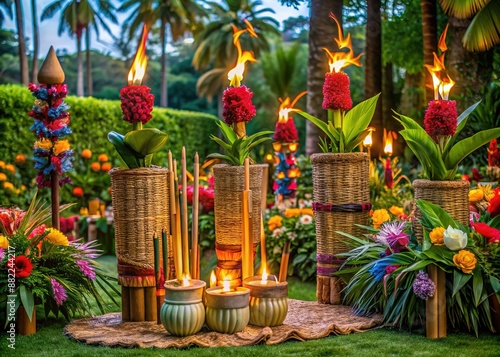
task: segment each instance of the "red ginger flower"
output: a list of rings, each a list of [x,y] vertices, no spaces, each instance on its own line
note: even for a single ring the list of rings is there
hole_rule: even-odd
[[[228,126],[238,122],[248,122],[256,115],[256,111],[255,107],[252,103],[252,99],[253,93],[245,86],[243,85],[239,87],[229,87],[224,91],[222,100],[223,102],[223,117]]]
[[[500,230],[495,228],[491,227],[485,223],[479,222],[471,224],[476,231],[478,233],[486,238],[487,238],[488,243],[500,243]]]
[[[15,277],[18,278],[24,278],[28,277],[31,273],[33,266],[31,262],[26,256],[22,255],[16,257],[14,262],[15,266]]]
[[[438,136],[451,136],[455,134],[457,125],[457,118],[458,116],[456,108],[456,101],[452,100],[434,100],[429,102],[429,105],[425,113],[424,120],[424,126],[426,131],[432,138],[435,142],[438,142]]]
[[[146,86],[126,86],[122,88],[120,92],[121,106],[124,120],[133,124],[140,121],[143,124],[147,123],[152,117],[151,112],[153,109],[154,95],[150,93],[150,88]]]
[[[388,157],[386,161],[384,173],[385,181],[386,186],[390,189],[392,189],[394,185],[394,179],[393,175],[391,161]]]
[[[278,121],[276,124],[275,131],[273,139],[276,141],[285,142],[293,142],[298,141],[298,133],[295,125],[293,119],[289,118],[286,122],[282,122]]]
[[[350,95],[350,91],[349,87],[350,83],[349,77],[343,72],[336,73],[326,73],[323,88],[323,102],[322,107],[326,110],[332,109],[333,110],[342,110],[346,111],[352,108],[353,103]]]
[[[488,166],[492,167],[495,166],[500,166],[500,151],[498,150],[498,146],[497,139],[493,139],[492,141],[491,139],[487,152],[488,150]]]
[[[495,194],[493,198],[490,199],[488,207],[488,212],[490,213],[490,217],[493,218],[500,214],[500,193],[496,190],[495,189]]]

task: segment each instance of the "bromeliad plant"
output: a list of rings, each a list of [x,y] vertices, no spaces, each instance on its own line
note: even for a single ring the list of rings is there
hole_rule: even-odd
[[[341,255],[348,259],[336,274],[348,282],[345,292],[345,302],[352,305],[357,314],[367,314],[377,311],[383,312],[385,322],[402,327],[407,325],[410,329],[413,324],[425,317],[424,300],[434,295],[435,286],[425,273],[425,268],[432,263],[446,272],[447,317],[453,327],[464,327],[477,333],[480,328],[485,327],[493,331],[488,295],[492,293],[500,294],[498,269],[493,269],[489,253],[481,246],[477,233],[455,221],[441,207],[418,199],[417,204],[422,213],[421,222],[424,228],[424,237],[421,244],[409,233],[410,225],[407,221],[385,222],[379,231],[373,230],[368,240],[347,235],[355,248],[347,253]]]
[[[330,72],[325,74],[325,81],[323,87],[323,109],[328,110],[328,121],[326,122],[309,114],[302,111],[296,111],[324,132],[328,140],[321,138],[320,147],[324,153],[346,153],[351,152],[362,143],[365,138],[369,133],[367,129],[375,110],[379,94],[360,103],[352,109],[352,101],[349,87],[350,81],[348,75],[341,70],[351,65],[361,66],[360,58],[361,54],[354,58],[350,33],[345,39],[342,34],[342,29],[339,23],[332,13],[330,17],[337,23],[339,38],[335,40],[339,49],[347,48],[348,52],[331,52],[325,48],[329,59]]]

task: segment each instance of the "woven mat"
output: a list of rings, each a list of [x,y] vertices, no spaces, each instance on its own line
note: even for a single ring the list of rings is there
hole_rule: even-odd
[[[98,317],[76,320],[65,327],[65,334],[71,338],[84,343],[95,345],[147,348],[151,347],[160,348],[185,348],[191,346],[209,347],[232,346],[244,346],[262,343],[269,345],[279,344],[290,339],[302,341],[323,338],[331,334],[338,335],[364,331],[379,326],[382,322],[382,318],[379,314],[370,318],[364,317],[358,317],[352,314],[349,306],[320,304],[316,302],[302,301],[289,299],[289,309],[287,317],[283,325],[276,327],[266,327],[262,328],[249,325],[241,332],[232,335],[211,332],[205,327],[197,334],[183,338],[171,336],[162,325],[158,325],[154,322],[121,322],[121,313],[111,313]]]

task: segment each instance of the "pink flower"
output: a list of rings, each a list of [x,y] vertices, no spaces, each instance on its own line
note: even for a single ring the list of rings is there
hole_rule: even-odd
[[[338,73],[326,73],[323,88],[323,102],[322,107],[326,110],[330,109],[335,110],[343,110],[345,111],[351,109],[353,104],[351,99],[349,86],[350,82],[349,77],[343,71]]]
[[[63,302],[67,299],[67,293],[63,286],[56,280],[54,278],[50,278],[50,280],[52,287],[53,292],[55,301],[58,306],[61,306]]]
[[[94,269],[94,268],[90,262],[86,260],[77,260],[76,263],[80,269],[82,271],[83,275],[92,280],[95,280],[96,276]]]
[[[239,87],[229,87],[224,91],[222,100],[223,102],[223,117],[228,126],[238,122],[248,122],[256,115],[256,111],[255,107],[252,103],[252,99],[253,93],[245,86],[243,85]]]
[[[3,259],[5,256],[5,252],[3,248],[0,248],[0,264],[2,263]]]
[[[28,235],[28,239],[31,239],[35,237],[39,236],[44,233],[46,229],[46,225],[44,224],[43,224],[33,229],[33,231]]]
[[[386,274],[390,274],[392,273],[399,268],[399,265],[389,265],[385,267]]]
[[[210,212],[214,210],[214,191],[211,187],[206,189],[201,189],[200,192],[200,202],[202,206],[202,211],[205,213]]]
[[[432,138],[436,142],[438,142],[438,136],[453,136],[456,131],[458,114],[456,108],[456,101],[452,100],[434,100],[429,102],[429,105],[425,113],[424,120],[424,126],[426,131]]]

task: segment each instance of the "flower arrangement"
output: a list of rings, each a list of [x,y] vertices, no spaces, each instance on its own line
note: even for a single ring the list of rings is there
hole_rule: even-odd
[[[282,249],[286,241],[291,241],[290,254],[290,259],[291,263],[289,269],[296,274],[304,281],[315,276],[316,272],[316,239],[315,224],[313,212],[310,207],[303,207],[301,208],[288,208],[282,212],[275,208],[266,211],[264,219],[265,219],[266,248],[269,268],[272,270],[277,270],[281,261]]]
[[[404,129],[400,133],[423,167],[423,177],[430,180],[442,181],[454,179],[459,165],[462,160],[474,151],[490,141],[500,136],[500,128],[494,128],[482,131],[462,140],[457,142],[458,136],[465,126],[469,116],[479,103],[472,105],[459,116],[457,115],[456,102],[448,99],[449,93],[454,84],[453,80],[447,75],[444,64],[444,56],[447,49],[445,40],[447,27],[439,39],[439,48],[442,54],[438,57],[434,52],[434,65],[427,67],[433,78],[435,95],[435,99],[430,102],[425,114],[423,128],[413,119],[399,114],[395,117],[402,125]]]
[[[252,120],[256,113],[255,107],[252,103],[253,94],[247,86],[241,84],[246,62],[255,62],[256,60],[252,53],[248,51],[242,51],[241,45],[239,39],[244,33],[248,33],[251,37],[258,37],[250,22],[243,20],[248,28],[240,30],[232,24],[233,32],[233,42],[238,51],[237,65],[227,73],[230,81],[230,86],[224,91],[222,99],[223,105],[223,115],[224,121],[218,121],[217,123],[226,141],[212,135],[211,139],[218,143],[224,150],[225,154],[215,153],[208,155],[209,158],[215,158],[223,160],[230,165],[236,166],[243,165],[245,158],[249,157],[251,151],[256,145],[271,139],[263,136],[271,134],[273,131],[264,131],[256,133],[250,136],[246,136],[246,123]]]
[[[23,305],[29,317],[36,305],[40,304],[44,306],[46,317],[51,311],[57,316],[60,311],[68,319],[77,312],[86,312],[91,313],[88,297],[94,297],[103,314],[103,301],[97,286],[114,301],[109,289],[113,290],[118,293],[109,280],[99,269],[94,259],[100,255],[93,242],[85,243],[75,241],[69,242],[67,237],[59,230],[47,227],[42,223],[50,217],[50,209],[42,206],[34,197],[28,210],[24,211],[17,208],[5,209],[0,213],[0,226],[2,234],[0,238],[0,271],[4,272],[0,279],[0,302],[2,314],[6,309],[7,296],[15,295],[16,306]],[[10,273],[14,273],[16,281],[15,286],[9,283],[7,278]]]
[[[51,174],[55,173],[60,177],[59,182],[60,186],[71,182],[66,173],[72,169],[73,152],[68,141],[60,139],[72,133],[68,125],[70,121],[70,116],[67,111],[70,107],[63,101],[68,93],[67,84],[42,84],[38,85],[30,83],[28,88],[36,99],[32,108],[29,112],[29,116],[34,117],[34,123],[30,128],[38,138],[34,145],[34,165],[38,172],[36,181],[39,188],[51,186]]]
[[[325,48],[329,59],[330,72],[326,73],[323,88],[323,109],[328,111],[328,120],[326,123],[322,120],[302,111],[296,111],[301,115],[314,124],[325,133],[329,140],[321,139],[320,147],[324,153],[342,153],[351,152],[362,143],[364,139],[369,133],[368,126],[373,116],[378,98],[379,94],[360,103],[353,108],[349,90],[350,81],[348,75],[341,70],[351,65],[361,66],[360,57],[362,55],[354,56],[350,34],[348,34],[344,39],[341,26],[333,14],[329,15],[337,23],[339,37],[335,39],[339,49],[347,48],[348,52],[331,52]]]
[[[148,34],[147,26],[144,26],[140,43],[129,74],[129,85],[120,90],[121,107],[123,115],[123,119],[131,124],[132,130],[125,135],[112,131],[108,134],[108,139],[115,147],[120,157],[125,168],[132,169],[142,167],[150,167],[154,154],[164,147],[168,139],[168,135],[155,128],[143,128],[143,124],[148,123],[152,118],[151,113],[153,109],[154,95],[150,93],[150,88],[141,84],[147,63],[146,52],[146,42]]]
[[[498,250],[498,243],[489,240],[486,246],[477,229],[463,226],[437,205],[418,199],[417,204],[422,214],[421,222],[425,230],[423,240],[420,244],[412,234],[410,220],[385,222],[379,230],[367,235],[368,239],[361,239],[347,235],[355,248],[349,252],[341,255],[348,259],[336,275],[340,276],[347,282],[345,302],[352,305],[357,314],[366,314],[376,311],[383,312],[385,322],[394,325],[411,327],[425,318],[424,300],[434,295],[435,287],[425,272],[426,266],[433,264],[446,272],[447,316],[453,327],[464,327],[477,333],[480,328],[485,327],[493,331],[488,295],[500,293],[498,258],[491,255]]]

